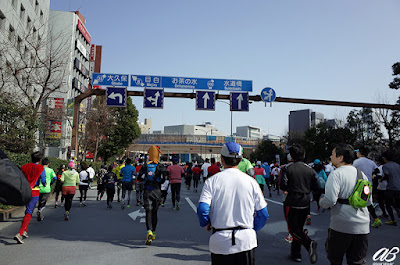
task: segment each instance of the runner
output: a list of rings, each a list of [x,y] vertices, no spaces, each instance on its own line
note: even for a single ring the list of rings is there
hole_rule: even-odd
[[[270,198],[272,197],[271,190],[272,183],[271,178],[271,168],[267,161],[264,160],[264,162],[261,166],[265,171],[266,174],[265,177],[266,184],[268,188],[269,192],[269,196]]]
[[[128,208],[130,207],[130,203],[131,193],[133,189],[133,180],[136,179],[136,169],[135,167],[131,165],[132,161],[129,157],[126,161],[125,166],[121,169],[120,174],[122,178],[122,198],[121,209],[125,208],[125,203],[126,191],[128,191],[128,196],[127,205],[126,207]]]
[[[210,177],[217,173],[221,171],[219,166],[216,164],[216,160],[215,158],[211,158],[211,163],[212,163],[210,167],[207,169],[208,173],[208,177]]]
[[[108,172],[106,173],[102,179],[102,184],[103,182],[106,191],[107,197],[107,209],[112,209],[112,204],[115,192],[115,184],[118,180],[116,175],[113,171],[113,167],[111,164],[108,168]]]
[[[107,172],[106,165],[102,164],[100,169],[97,174],[97,193],[96,200],[101,200],[104,194],[105,190],[105,188],[103,182],[103,178]]]
[[[187,162],[184,168],[185,178],[185,183],[187,190],[190,190],[192,178],[193,178],[192,163],[188,162]]]
[[[44,186],[41,182],[40,185],[39,183],[40,191],[37,214],[37,221],[41,222],[44,218],[43,211],[45,207],[51,191],[51,185],[57,178],[56,174],[55,174],[54,170],[48,167],[50,163],[49,159],[45,157],[42,161],[42,164],[45,170],[46,176],[46,181],[47,185]]]
[[[45,187],[46,183],[46,174],[43,166],[39,164],[42,158],[42,154],[39,152],[35,152],[31,154],[31,159],[32,163],[25,164],[21,168],[21,170],[27,179],[31,187],[32,191],[32,198],[30,202],[26,206],[25,216],[22,221],[21,227],[19,231],[14,238],[19,244],[24,244],[23,239],[28,237],[28,227],[31,220],[32,216],[35,206],[39,199],[39,180]]]
[[[146,245],[151,245],[153,240],[155,240],[156,236],[156,229],[158,221],[158,217],[157,213],[161,200],[161,184],[165,182],[165,178],[168,174],[164,166],[160,163],[159,158],[159,154],[162,152],[154,145],[149,148],[148,152],[150,161],[140,169],[142,170],[139,173],[139,179],[144,182],[145,187],[144,196],[144,207],[146,211],[146,226],[147,230],[146,239]]]
[[[254,168],[249,160],[245,158],[243,158],[240,162],[238,166],[239,170],[247,174],[252,177],[254,176]]]
[[[115,167],[113,172],[116,174],[118,180],[117,185],[117,194],[118,202],[120,202],[120,196],[122,185],[122,176],[120,176],[120,171],[125,165],[124,161],[122,160],[120,160],[119,163],[116,168]]]
[[[89,187],[90,180],[90,176],[88,170],[87,172],[88,166],[85,162],[82,162],[81,165],[81,170],[79,174],[80,181],[79,185],[80,197],[80,207],[86,206],[87,191]]]
[[[169,180],[171,185],[172,201],[173,206],[172,209],[176,209],[177,211],[180,209],[179,206],[180,199],[181,181],[182,177],[184,177],[184,173],[183,168],[179,165],[177,159],[173,159],[173,165],[170,166],[166,169],[169,173]]]
[[[171,192],[171,188],[170,185],[169,180],[164,180],[166,181],[162,184],[161,185],[161,199],[162,197],[161,206],[163,207],[165,206],[165,202],[168,194],[169,193]]]
[[[205,161],[201,167],[203,178],[203,183],[204,183],[208,176],[208,167],[212,166],[211,165],[209,162],[209,160],[210,159],[206,158]]]
[[[197,192],[198,185],[200,180],[200,176],[202,171],[199,165],[195,165],[195,167],[194,165],[192,169],[193,175],[193,183],[194,191]]]
[[[264,192],[264,185],[266,184],[265,179],[266,172],[265,172],[264,168],[261,167],[261,163],[262,162],[258,161],[256,167],[254,168],[255,174],[255,178],[261,189],[262,193]]]
[[[274,182],[275,190],[273,191],[277,191],[277,194],[280,195],[280,190],[279,192],[280,186],[279,188],[281,170],[279,166],[280,165],[276,163],[275,162],[274,167],[272,170],[273,184]]]
[[[136,206],[139,206],[139,204],[143,204],[143,199],[144,185],[143,181],[139,181],[139,180],[137,177],[135,180],[136,199],[137,201]],[[138,175],[143,165],[143,160],[141,159],[139,159],[139,162],[137,166],[136,167],[136,171],[137,175]]]
[[[62,192],[65,198],[65,209],[64,220],[67,221],[69,220],[69,213],[72,206],[72,201],[74,196],[76,192],[76,186],[80,183],[80,179],[79,175],[76,171],[75,169],[75,165],[73,161],[68,162],[68,170],[64,171],[61,177],[61,182],[63,182]]]
[[[315,171],[317,175],[320,187],[319,191],[315,192],[313,192],[313,199],[317,204],[317,213],[320,213],[320,206],[319,201],[321,197],[321,195],[325,193],[325,186],[327,179],[327,178],[326,174],[324,170],[324,166],[319,159],[315,159],[313,164],[313,168]],[[326,211],[325,210],[323,207],[322,212]],[[311,215],[310,214],[310,218],[311,220]],[[310,223],[312,221],[310,220],[309,220]]]
[[[64,197],[64,195],[62,195],[62,187],[63,183],[61,181],[61,176],[62,174],[65,170],[65,165],[63,164],[61,165],[60,165],[59,169],[57,172],[56,176],[57,178],[55,186],[53,193],[54,194],[55,192],[55,204],[54,208],[57,208],[58,206],[58,199],[60,192],[61,194],[61,205],[59,206],[63,207]]]

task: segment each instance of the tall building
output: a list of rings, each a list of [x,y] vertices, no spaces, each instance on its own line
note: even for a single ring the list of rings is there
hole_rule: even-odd
[[[141,131],[141,134],[150,134],[151,130],[151,128],[152,124],[151,119],[145,119],[143,124],[142,122],[141,124],[141,122],[138,124]]]
[[[53,93],[46,103],[46,107],[51,109],[55,105],[50,102],[54,101],[67,110],[67,115],[51,121],[50,129],[55,123],[58,128],[57,132],[46,133],[46,139],[47,147],[45,150],[45,155],[66,159],[68,155],[68,149],[71,145],[72,136],[73,114],[73,98],[85,92],[89,89],[89,63],[91,36],[85,26],[85,19],[78,11],[72,12],[50,10],[49,23],[49,33],[55,45],[64,55],[67,60],[64,69],[63,79],[64,79],[63,85],[57,92]],[[88,99],[80,106],[80,112],[85,112],[88,105]],[[85,130],[85,120],[81,119],[79,123],[80,132]]]
[[[262,129],[254,126],[239,126],[241,127],[236,127],[236,136],[246,137],[247,138],[262,139],[263,137]]]
[[[290,111],[289,118],[289,132],[291,133],[295,133],[302,134],[307,130],[319,124],[320,123],[324,122],[324,116],[322,113],[314,112],[310,109],[303,109],[305,110]]]

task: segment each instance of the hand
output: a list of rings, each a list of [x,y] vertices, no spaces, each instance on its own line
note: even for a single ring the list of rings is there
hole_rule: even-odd
[[[208,224],[206,227],[206,231],[211,231],[211,224]]]

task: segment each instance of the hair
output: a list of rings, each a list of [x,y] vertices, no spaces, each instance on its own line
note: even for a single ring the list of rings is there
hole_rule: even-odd
[[[59,170],[65,169],[66,165],[65,167],[65,164],[61,164],[59,167]]]
[[[173,165],[179,164],[178,163],[178,159],[174,158],[172,160]]]
[[[205,162],[209,162],[209,159],[207,158],[206,157]]]
[[[386,151],[382,153],[382,157],[386,158],[389,161],[394,161],[395,157],[395,153],[391,150],[390,149],[386,150]]]
[[[313,169],[314,167],[314,169],[317,173],[323,170],[324,170],[324,165],[321,163],[317,164],[314,164]]]
[[[81,162],[81,168],[82,170],[86,170],[88,167],[88,166],[85,162]]]
[[[348,164],[352,164],[355,158],[355,154],[354,149],[351,145],[347,144],[339,144],[334,147],[336,153],[336,157],[343,156],[343,161]]]
[[[36,163],[40,162],[41,158],[42,160],[42,156],[41,152],[37,151],[31,154],[31,159],[33,163]]]
[[[216,161],[216,159],[215,158],[211,158],[211,162],[213,165]]]
[[[124,160],[119,160],[119,164],[123,164],[124,162]]]
[[[112,172],[113,168],[113,165],[109,165],[107,169],[109,172]]]
[[[47,158],[42,159],[42,165],[49,165],[50,164],[50,160],[46,157]]]
[[[143,162],[143,159],[139,158],[138,162],[141,163]]]
[[[289,149],[289,153],[293,160],[298,161],[303,161],[305,157],[305,152],[304,148],[301,145],[297,144],[293,144]]]
[[[127,164],[131,164],[132,163],[132,159],[128,158],[125,163]]]
[[[229,166],[236,166],[241,162],[242,158],[226,157],[221,155],[224,160],[225,164]]]
[[[358,149],[361,154],[361,155],[366,156],[368,155],[369,151],[370,150],[366,147],[362,146],[359,148]]]

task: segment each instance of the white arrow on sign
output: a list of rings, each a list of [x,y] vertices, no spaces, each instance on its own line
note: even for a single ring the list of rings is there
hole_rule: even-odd
[[[144,212],[140,212],[141,209],[145,209],[143,208],[140,209],[129,214],[127,215],[131,218],[132,218],[135,222],[138,217],[145,217],[146,213]],[[144,218],[143,218],[139,221],[142,223],[145,222]]]
[[[242,94],[239,94],[238,98],[237,96],[238,104],[238,109],[242,109],[242,104],[243,98]]]
[[[122,104],[123,98],[122,94],[112,92],[108,97],[114,100],[118,97],[119,99],[119,104]]]
[[[155,106],[157,106],[158,99],[160,96],[160,95],[159,91],[157,91],[154,96],[154,98],[150,97],[147,97],[147,101],[148,100],[153,103],[150,103]]]
[[[207,102],[210,98],[208,94],[209,93],[205,93],[203,97],[202,98],[204,99],[204,103],[203,108],[207,108]]]

